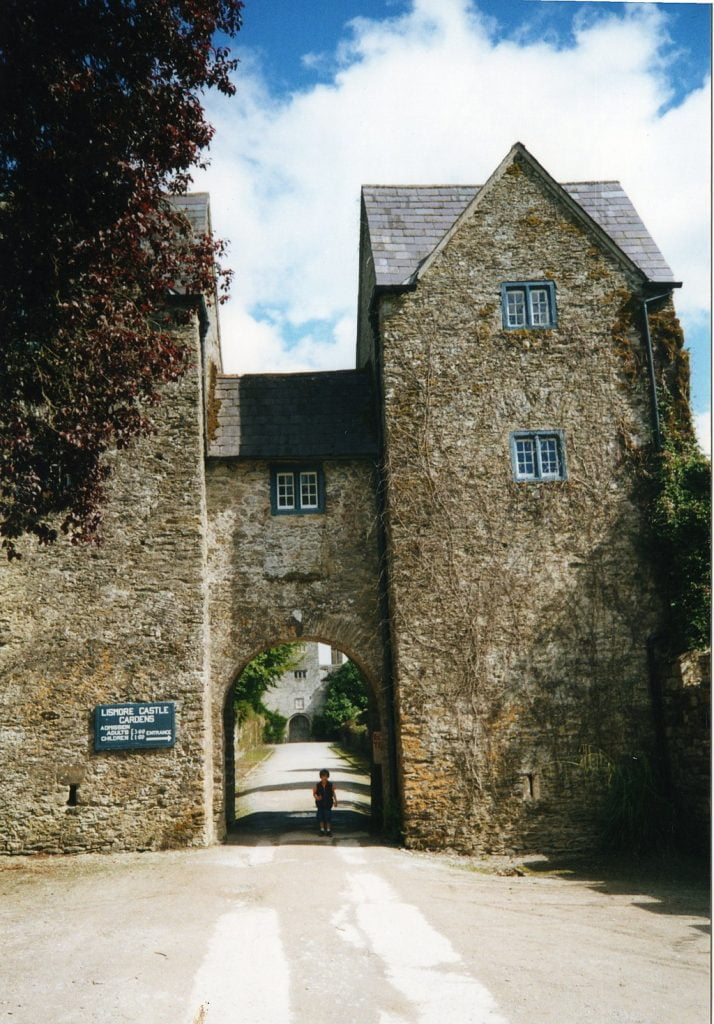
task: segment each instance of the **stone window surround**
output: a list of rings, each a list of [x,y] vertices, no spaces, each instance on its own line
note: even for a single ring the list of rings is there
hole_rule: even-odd
[[[546,482],[567,480],[567,468],[565,454],[565,432],[561,429],[548,429],[539,430],[517,430],[510,433],[510,444],[513,478],[517,482]],[[530,462],[530,470],[523,465]],[[555,462],[555,469],[548,468]]]
[[[509,330],[530,329],[545,329],[557,326],[557,313],[555,287],[554,281],[539,280],[535,281],[508,281],[501,284],[502,323],[504,328]],[[522,300],[517,321],[512,323],[513,313],[509,306],[509,299],[521,295]],[[543,315],[542,310],[544,303],[547,307],[545,323],[540,319]]]
[[[271,514],[276,515],[307,515],[324,513],[325,497],[324,476],[321,464],[278,464],[270,466],[270,480]],[[292,503],[286,504],[286,496]]]

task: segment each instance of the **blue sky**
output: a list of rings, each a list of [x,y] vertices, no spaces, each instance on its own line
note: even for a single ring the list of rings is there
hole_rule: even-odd
[[[303,55],[307,53],[333,53],[349,22],[358,17],[385,19],[410,9],[409,0],[308,0],[298,3],[281,0],[246,0],[244,31],[232,45],[237,51],[246,48],[261,53],[265,72],[276,92],[312,87],[317,77],[326,80],[330,77],[304,65]],[[480,0],[477,6],[491,21],[494,37],[504,36],[531,42],[545,38],[563,48],[574,43],[573,22],[575,17],[587,20],[601,17],[604,11],[622,16],[627,5],[620,3],[578,3],[548,0]],[[711,5],[702,3],[656,4],[667,14],[672,77],[676,100],[680,102],[689,89],[709,72],[711,45]]]
[[[361,183],[482,182],[518,139],[561,181],[618,178],[622,183],[684,286],[675,298],[692,356],[694,406],[701,437],[710,435],[710,62],[711,4],[589,3],[537,0],[273,0],[245,0],[244,28],[231,46],[241,62],[235,78],[239,93],[231,100],[210,96],[207,115],[216,128],[209,171],[195,176],[195,186],[211,191],[214,230],[232,243],[229,261],[236,271],[232,302],[221,311],[226,372],[340,368],[354,365],[359,197]]]

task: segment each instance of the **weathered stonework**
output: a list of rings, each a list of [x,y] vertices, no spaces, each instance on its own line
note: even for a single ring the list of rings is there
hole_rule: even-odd
[[[641,542],[644,515],[632,463],[650,439],[650,413],[641,337],[630,323],[613,345],[624,302],[641,284],[577,222],[530,168],[516,160],[479,198],[477,206],[419,278],[416,289],[379,299],[380,373],[383,387],[389,571],[405,831],[409,845],[488,851],[583,848],[593,842],[599,800],[594,778],[577,766],[588,748],[614,756],[649,740],[651,729],[645,640],[657,625],[659,608]],[[563,429],[569,479],[537,483],[513,481],[509,435],[516,429]],[[551,330],[504,330],[499,292],[503,281],[555,280],[559,325]]]
[[[157,433],[117,460],[103,527],[104,544],[97,548],[73,547],[62,541],[47,549],[24,543],[21,562],[0,564],[2,595],[0,665],[2,788],[0,792],[0,850],[10,852],[140,849],[204,843],[209,833],[202,782],[210,755],[210,738],[206,730],[206,663],[205,516],[200,497],[204,490],[203,419],[199,378],[196,370],[167,390],[166,400],[156,415]],[[173,749],[94,753],[92,712],[95,704],[132,700],[177,701],[178,741]],[[199,339],[197,327],[184,330],[185,341],[198,359]],[[76,806],[68,805],[70,786],[76,786]]]
[[[357,353],[361,372],[222,376],[213,310],[204,306],[184,338],[195,356],[190,372],[166,393],[155,435],[116,457],[100,549],[23,546],[23,561],[0,566],[1,852],[143,849],[206,843],[223,838],[231,818],[234,725],[229,697],[234,680],[253,656],[276,643],[321,641],[345,652],[358,666],[371,691],[370,719],[380,762],[373,767],[373,804],[391,816],[398,795],[408,845],[484,852],[576,850],[593,845],[602,795],[601,776],[586,765],[648,747],[663,730],[651,705],[647,642],[658,633],[661,611],[643,538],[644,499],[639,482],[652,446],[652,406],[641,304],[650,287],[671,291],[672,276],[621,189],[571,184],[568,195],[517,145],[485,187],[421,188],[442,206],[432,217],[418,202],[408,238],[402,213],[363,221]],[[177,744],[168,750],[94,752],[91,715],[94,705],[137,700],[177,702]],[[536,482],[515,481],[509,441],[514,430],[562,430],[568,478]],[[325,477],[324,511],[280,516],[271,507],[271,465],[311,460]],[[553,281],[558,325],[543,329],[504,330],[500,286],[516,282]],[[702,739],[680,727],[704,706],[683,692],[666,709],[675,782],[683,793],[690,773],[701,783]],[[661,342],[655,346],[662,372],[669,357]],[[669,298],[651,313],[670,316]]]
[[[672,782],[680,816],[680,827],[692,849],[696,851],[708,850],[711,840],[711,651],[687,654],[678,660],[664,686],[664,720],[666,743]]]
[[[321,666],[319,662],[319,645],[314,642],[307,642],[295,653],[298,658],[294,665],[275,681],[275,685],[264,694],[263,702],[267,708],[283,716],[286,720],[285,739],[289,741],[297,738],[309,740],[313,719],[321,712],[325,702],[327,684],[325,680],[329,670],[327,666]]]
[[[213,737],[224,737],[223,718],[230,687],[247,663],[259,652],[278,643],[313,640],[328,643],[346,653],[359,667],[374,697],[377,720],[386,720],[376,527],[375,468],[367,461],[327,461],[323,463],[327,501],[326,515],[271,516],[268,461],[252,460],[237,462],[210,460],[207,470],[211,653],[211,677],[213,681]],[[215,786],[214,822],[218,835],[225,829],[225,811],[222,787]],[[223,776],[226,753],[222,741],[215,740],[214,772],[217,779]]]

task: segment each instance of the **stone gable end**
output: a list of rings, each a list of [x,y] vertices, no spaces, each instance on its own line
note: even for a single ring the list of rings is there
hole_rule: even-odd
[[[633,383],[628,360],[641,361],[641,342],[633,327],[622,329],[622,309],[640,282],[569,214],[529,166],[514,162],[488,187],[410,292],[381,299],[380,314],[389,528],[389,557],[407,836],[414,845],[453,845],[461,849],[500,850],[533,844],[570,848],[591,844],[597,816],[599,779],[582,767],[586,750],[601,750],[612,758],[647,741],[649,732],[646,641],[659,616],[652,580],[642,556],[643,507],[635,482],[632,459],[649,438],[649,407],[644,373]],[[519,430],[562,430],[567,480],[514,482],[510,435]],[[554,282],[557,308],[556,328],[509,330],[502,325],[501,284],[545,280]],[[462,791],[463,803],[454,812],[454,785]]]

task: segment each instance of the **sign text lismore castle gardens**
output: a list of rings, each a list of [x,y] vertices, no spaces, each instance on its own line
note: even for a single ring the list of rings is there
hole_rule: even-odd
[[[102,751],[135,748],[156,748],[173,747],[176,738],[175,721],[175,702],[129,702],[122,704],[98,705],[95,709],[95,751]]]

